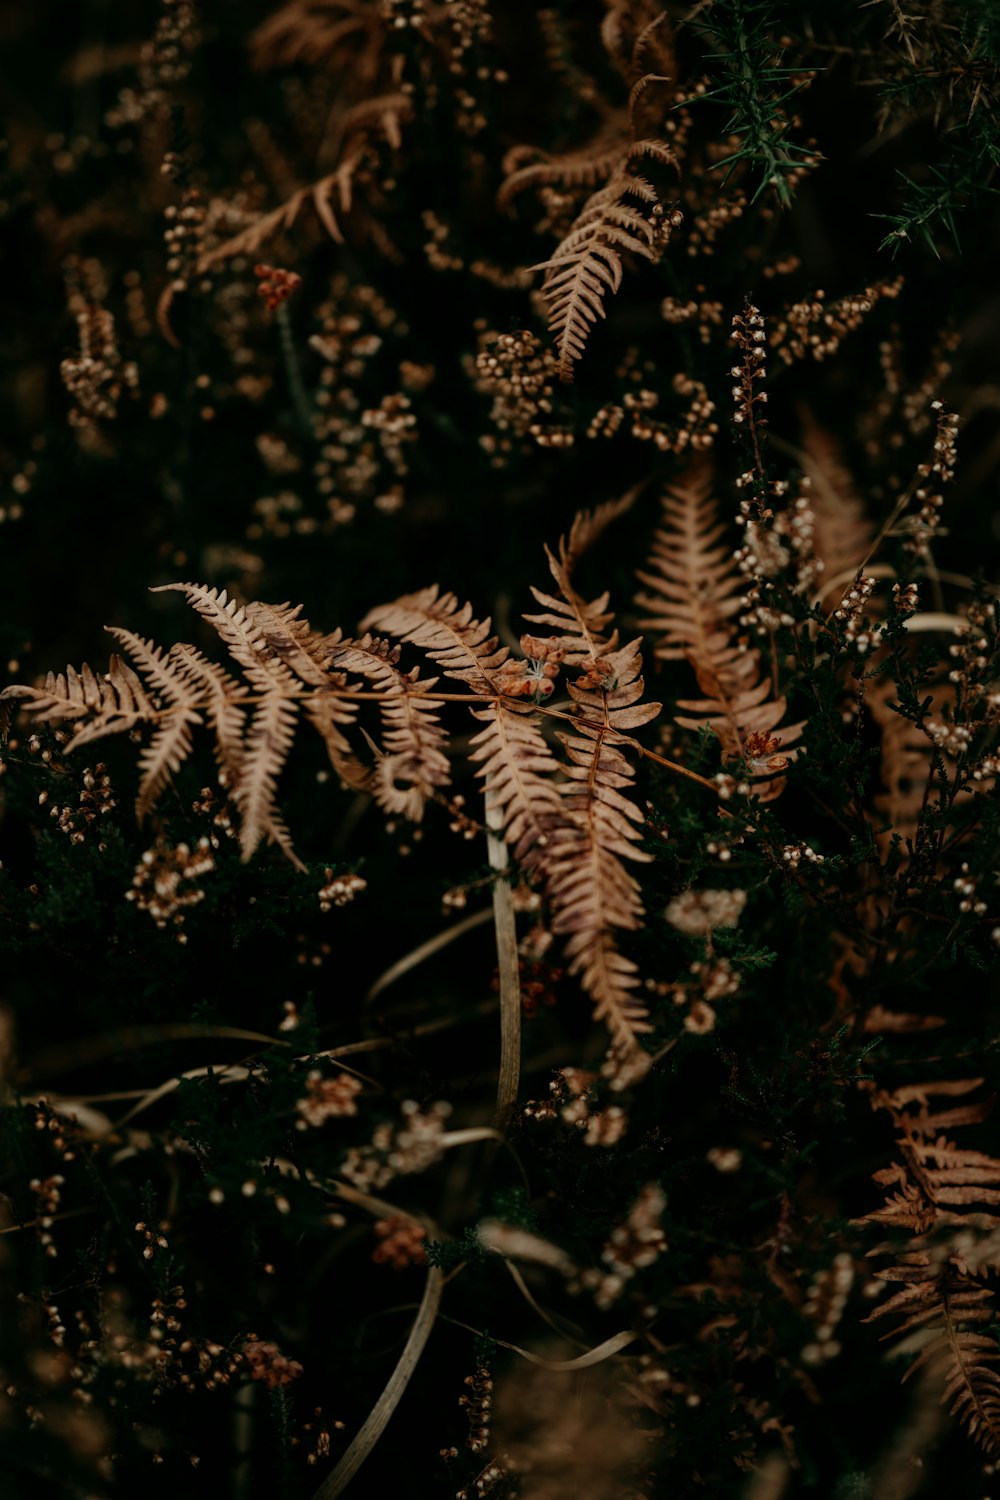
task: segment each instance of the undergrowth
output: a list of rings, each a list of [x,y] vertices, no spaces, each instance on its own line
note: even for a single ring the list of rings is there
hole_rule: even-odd
[[[655,1496],[988,1496],[1000,1447],[1000,1149],[996,1140],[1000,634],[995,542],[997,5],[726,0],[688,5],[313,0],[197,7],[189,0],[82,6],[75,31],[44,3],[6,22],[12,106],[0,174],[7,360],[0,465],[3,565],[0,822],[0,1460],[4,1500],[176,1495],[331,1500],[340,1493],[581,1500]]]

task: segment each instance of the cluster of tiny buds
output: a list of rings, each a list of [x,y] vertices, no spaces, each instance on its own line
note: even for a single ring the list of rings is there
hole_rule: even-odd
[[[726,957],[717,956],[709,962],[693,963],[689,968],[700,984],[705,1000],[715,1002],[730,997],[738,991],[741,981],[739,972]]]
[[[689,300],[685,303],[674,297],[667,297],[661,303],[661,315],[668,324],[683,324],[693,322],[697,324],[699,335],[702,343],[707,344],[711,341],[713,330],[722,325],[724,308],[722,302]]]
[[[330,867],[324,869],[324,884],[318,893],[321,912],[326,913],[334,906],[343,906],[352,902],[358,894],[367,889],[367,882],[361,877],[355,874],[335,875]]]
[[[380,9],[385,20],[393,29],[402,30],[409,28],[418,29],[424,24],[426,18],[424,0],[381,0]]]
[[[379,1242],[372,1254],[372,1260],[376,1263],[390,1264],[395,1270],[401,1270],[413,1265],[423,1264],[427,1260],[424,1245],[426,1230],[414,1220],[404,1215],[396,1215],[374,1222],[374,1232]]]
[[[442,911],[446,913],[463,910],[467,907],[469,890],[467,886],[459,885],[447,889],[442,895],[441,901]]]
[[[78,1132],[74,1116],[68,1120],[52,1108],[50,1102],[45,1098],[40,1098],[35,1107],[34,1129],[40,1132],[45,1131],[50,1135],[52,1148],[59,1153],[64,1162],[69,1162],[75,1159]],[[54,1248],[48,1253],[55,1254]]]
[[[676,897],[670,902],[665,911],[666,920],[679,931],[689,935],[706,935],[718,928],[736,926],[747,900],[747,894],[744,890],[708,889],[697,891],[689,889]]]
[[[988,607],[974,601],[966,608],[967,621],[956,627],[955,634],[960,639],[949,647],[949,655],[959,664],[948,673],[949,681],[967,689],[977,683],[989,665],[988,653],[990,644],[987,634],[989,619]],[[991,701],[996,702],[998,697],[995,692]]]
[[[995,778],[1000,772],[1000,756],[992,753],[983,757],[969,773],[974,781],[981,781]]]
[[[906,543],[909,550],[918,556],[928,557],[929,543],[937,533],[943,500],[939,487],[953,480],[957,459],[956,439],[958,428],[958,415],[946,411],[940,399],[931,402],[931,410],[935,413],[937,426],[931,462],[918,465],[917,473],[922,484],[915,490],[914,497],[920,504],[920,509],[908,524],[909,534]]]
[[[623,1137],[628,1121],[627,1113],[623,1107],[611,1104],[602,1110],[594,1109],[597,1074],[579,1068],[565,1067],[558,1071],[550,1084],[550,1099],[545,1101],[529,1101],[524,1108],[524,1116],[541,1120],[561,1117],[564,1122],[585,1133],[583,1142],[588,1146],[612,1147]]]
[[[458,271],[463,269],[464,263],[460,257],[450,252],[446,247],[450,231],[448,225],[440,219],[433,211],[428,209],[422,213],[422,222],[432,237],[424,244],[424,253],[431,268],[436,271]]]
[[[499,677],[505,694],[512,697],[529,697],[538,700],[548,699],[554,690],[564,652],[552,647],[547,641],[525,634],[520,639],[520,647],[525,656],[523,660],[508,659],[500,668]]]
[[[302,1433],[310,1438],[312,1446],[306,1457],[306,1463],[312,1467],[320,1461],[329,1457],[331,1445],[331,1430],[344,1430],[345,1424],[340,1420],[323,1420],[322,1407],[315,1407],[312,1414],[319,1422],[305,1422],[302,1426]],[[293,1446],[298,1446],[301,1440],[293,1435],[291,1442]]]
[[[853,1261],[849,1253],[841,1252],[835,1256],[832,1265],[817,1274],[810,1285],[803,1307],[804,1314],[816,1327],[815,1339],[802,1349],[801,1356],[804,1363],[813,1366],[822,1364],[836,1357],[841,1351],[841,1344],[832,1337],[842,1317],[855,1276]]]
[[[797,870],[802,860],[817,866],[824,862],[824,856],[805,843],[785,844],[781,852],[782,862],[792,870]]]
[[[257,293],[269,311],[274,311],[290,298],[302,285],[302,277],[286,269],[265,264],[256,264],[253,269],[257,284]]]
[[[361,424],[363,428],[370,429],[376,433],[383,456],[397,478],[404,478],[408,472],[408,466],[404,454],[404,446],[417,440],[417,418],[413,411],[411,398],[403,391],[384,395],[377,407],[365,410],[361,414]]]
[[[319,1069],[311,1069],[306,1077],[306,1094],[296,1102],[296,1108],[299,1118],[296,1124],[298,1129],[304,1130],[310,1127],[321,1127],[328,1119],[357,1115],[356,1098],[362,1088],[361,1080],[349,1073],[341,1072],[331,1078],[325,1077]]]
[[[471,1395],[459,1396],[459,1404],[466,1409],[469,1431],[466,1444],[470,1451],[477,1453],[484,1452],[488,1445],[492,1410],[493,1381],[487,1366],[479,1363],[474,1374],[466,1377],[464,1382],[471,1390]]]
[[[605,1311],[615,1302],[636,1272],[652,1264],[667,1249],[667,1240],[660,1221],[666,1207],[666,1197],[659,1185],[652,1183],[645,1186],[624,1221],[614,1229],[602,1252],[602,1258],[607,1271],[585,1270],[582,1279],[583,1285],[593,1290],[598,1307]]]
[[[902,288],[904,278],[898,277],[889,281],[876,283],[860,294],[850,294],[827,305],[824,291],[819,289],[809,298],[793,304],[787,308],[782,318],[775,321],[771,331],[771,342],[786,365],[808,356],[819,362],[834,354],[847,334],[857,329],[879,299],[896,299]]]
[[[726,1175],[737,1172],[742,1164],[742,1153],[739,1148],[714,1146],[706,1154],[706,1159],[713,1168],[721,1174]]]
[[[151,114],[173,94],[189,75],[198,38],[195,9],[192,0],[161,0],[161,12],[153,37],[141,46],[138,65],[139,89],[128,88],[121,91],[116,102],[105,116],[105,123],[113,129],[140,122]]]
[[[172,284],[174,291],[184,291],[188,285],[189,278],[194,274],[201,249],[205,217],[205,208],[200,194],[196,188],[187,187],[183,190],[179,204],[169,204],[164,211],[165,222],[164,243],[167,253],[166,269],[173,279]],[[163,175],[174,180],[180,180],[186,173],[186,163],[174,153],[166,153],[161,171]]]
[[[105,765],[101,762],[94,767],[85,767],[82,776],[82,788],[77,806],[66,805],[62,806],[54,805],[50,808],[50,816],[55,820],[60,831],[68,834],[72,844],[80,844],[85,841],[86,831],[108,816],[117,805]],[[49,793],[44,790],[38,797],[39,806],[47,805]],[[99,852],[104,852],[106,845],[102,840],[97,846]]]
[[[209,838],[201,837],[193,851],[185,842],[171,848],[161,841],[145,852],[135,870],[131,889],[125,893],[125,899],[135,903],[138,909],[149,913],[159,928],[165,928],[169,922],[179,929],[185,918],[185,909],[197,904],[204,899],[204,891],[193,882],[215,869]],[[186,934],[178,930],[177,941],[182,944],[187,941]]]
[[[168,1241],[163,1231],[170,1227],[168,1221],[161,1221],[155,1228],[150,1226],[144,1221],[140,1221],[135,1224],[135,1231],[143,1236],[145,1243],[142,1252],[143,1258],[148,1261],[153,1259],[157,1249],[168,1249]]]
[[[263,1382],[270,1389],[286,1387],[303,1373],[303,1366],[297,1361],[287,1358],[275,1343],[260,1341],[252,1333],[242,1345],[242,1354],[248,1366],[251,1380]]]
[[[795,566],[795,588],[800,593],[806,594],[811,590],[823,569],[823,563],[815,553],[815,517],[811,497],[811,482],[806,476],[800,480],[800,492],[785,510],[779,513],[775,525],[776,529],[787,541]]]
[[[504,1485],[504,1493],[508,1492],[503,1482],[513,1473],[512,1461],[506,1453],[501,1453],[491,1459],[472,1483],[456,1492],[456,1500],[486,1500],[499,1486]],[[444,1456],[457,1456],[457,1450],[443,1450]]]
[[[349,1149],[341,1169],[342,1175],[363,1192],[383,1187],[397,1175],[422,1172],[437,1160],[443,1149],[444,1126],[452,1107],[447,1101],[436,1101],[423,1112],[415,1100],[404,1100],[401,1105],[403,1124],[399,1129],[386,1121],[376,1127],[370,1144]]]
[[[53,1217],[58,1211],[61,1200],[61,1190],[65,1183],[65,1177],[61,1174],[54,1174],[44,1179],[34,1178],[29,1181],[29,1188],[36,1196],[36,1211],[38,1226],[38,1243],[48,1257],[53,1258],[57,1257],[57,1248],[51,1232]]]
[[[965,914],[972,914],[978,916],[984,915],[987,910],[987,904],[980,899],[976,899],[976,880],[969,872],[969,864],[963,861],[959,876],[954,880],[953,888],[962,898],[959,903],[959,911]]]
[[[914,613],[919,607],[919,591],[917,583],[911,583],[904,585],[897,582],[892,585],[893,602],[896,613],[901,616],[908,616]]]
[[[458,834],[465,840],[471,840],[477,837],[481,830],[481,826],[477,821],[464,811],[466,799],[460,792],[449,799],[442,796],[441,800],[450,816],[449,831]]]
[[[478,390],[493,397],[489,420],[495,431],[480,438],[480,444],[490,456],[494,467],[503,466],[514,447],[514,441],[533,436],[537,442],[547,429],[542,419],[552,415],[556,360],[541,339],[529,331],[522,330],[511,333],[488,332],[482,335],[475,365]]]
[[[71,306],[76,315],[80,351],[78,356],[68,357],[61,362],[60,373],[65,386],[74,403],[68,414],[69,423],[77,429],[81,438],[93,437],[95,422],[115,419],[123,387],[133,391],[138,387],[138,371],[135,363],[123,361],[118,347],[114,319],[111,313],[102,307],[86,302],[78,292],[71,299]]]
[[[211,816],[213,830],[208,836],[212,848],[216,849],[220,847],[220,833],[230,839],[235,839],[237,834],[228,808],[209,787],[203,787],[198,796],[192,803],[192,811],[199,816]]]
[[[763,317],[755,306],[748,304],[746,310],[734,317],[732,338],[741,351],[742,359],[739,365],[732,367],[730,372],[737,382],[731,390],[735,406],[733,419],[736,424],[762,422],[763,418],[755,413],[755,407],[767,403],[766,391],[755,389],[755,383],[763,379],[765,374],[766,342]]]
[[[864,628],[864,611],[875,587],[876,580],[860,571],[833,614],[833,618],[843,624],[846,641],[853,644],[860,654],[866,652],[872,644],[875,636],[874,629]]]
[[[956,759],[968,751],[973,738],[972,731],[967,725],[955,723],[949,719],[939,718],[928,718],[925,727],[933,742],[951,758]]]
[[[749,795],[750,791],[749,783],[744,780],[740,780],[727,773],[719,772],[713,778],[720,801],[730,801],[734,796],[745,797]],[[708,852],[717,853],[720,847],[716,845]],[[730,857],[727,850],[726,859]]]

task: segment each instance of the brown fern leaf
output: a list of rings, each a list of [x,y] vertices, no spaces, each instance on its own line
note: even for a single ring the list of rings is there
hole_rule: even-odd
[[[811,482],[810,497],[814,520],[814,546],[817,556],[823,564],[823,572],[819,582],[821,598],[850,581],[868,555],[875,532],[866,515],[864,503],[857,493],[836,441],[806,412],[802,417],[803,470]]]
[[[623,274],[622,253],[631,253],[655,262],[660,252],[651,217],[628,201],[635,197],[648,210],[660,206],[656,189],[645,178],[622,170],[590,197],[570,230],[551,258],[530,268],[547,272],[541,290],[546,303],[549,327],[556,340],[561,381],[571,383],[574,363],[581,357],[593,323],[606,316],[604,298],[619,291]]]
[[[497,206],[503,211],[509,211],[516,197],[530,188],[553,185],[565,188],[594,187],[607,181],[621,170],[628,139],[627,121],[623,112],[618,112],[606,123],[592,140],[577,150],[559,156],[551,156],[533,147],[514,146],[506,155],[503,162],[504,180],[497,195]],[[538,158],[525,162],[525,156]]]
[[[653,539],[649,571],[641,571],[636,575],[649,591],[636,596],[637,607],[650,612],[638,621],[640,628],[653,634],[655,655],[662,660],[692,659],[696,662],[716,667],[732,643],[727,623],[738,610],[743,585],[736,570],[732,548],[721,541],[726,529],[718,520],[718,506],[712,495],[712,474],[709,462],[702,462],[687,472],[662,498],[663,519]]]
[[[306,868],[293,850],[289,833],[277,810],[277,780],[294,743],[299,705],[290,692],[275,687],[256,708],[246,736],[239,780],[232,789],[232,795],[241,816],[240,846],[243,859],[248,860],[263,839],[276,843],[299,871]]]
[[[333,204],[335,192],[340,213],[345,216],[351,209],[353,175],[359,163],[360,154],[346,156],[333,171],[306,187],[299,189],[280,206],[259,218],[245,229],[205,252],[198,260],[198,272],[203,274],[214,266],[235,257],[253,254],[278,233],[292,228],[305,204],[311,203],[328,234],[338,243],[344,244],[344,237]]]
[[[864,1321],[893,1317],[899,1320],[886,1338],[915,1333],[920,1336],[920,1350],[903,1379],[927,1365],[944,1370],[943,1400],[988,1452],[1000,1452],[1000,1353],[995,1339],[979,1331],[997,1318],[992,1291],[973,1273],[990,1269],[990,1259],[977,1266],[972,1232],[981,1239],[1000,1224],[992,1208],[1000,1202],[1000,1161],[980,1152],[957,1148],[940,1133],[943,1129],[979,1122],[990,1106],[978,1100],[946,1110],[931,1109],[930,1099],[964,1097],[981,1085],[982,1079],[963,1079],[911,1085],[888,1094],[874,1093],[873,1106],[887,1109],[895,1121],[902,1160],[875,1174],[875,1180],[892,1190],[884,1206],[858,1221],[915,1231],[915,1238],[893,1263],[875,1272],[877,1279],[904,1285]],[[960,1238],[935,1242],[933,1231],[958,1226]]]
[[[237,778],[229,789],[241,816],[240,841],[242,857],[248,860],[262,838],[277,843],[296,866],[304,869],[291,847],[290,836],[276,809],[277,781],[294,741],[302,680],[283,659],[293,653],[300,668],[302,659],[310,662],[309,676],[315,682],[311,659],[291,632],[290,619],[297,613],[280,606],[276,612],[260,605],[243,606],[228,598],[226,592],[191,583],[164,585],[154,591],[181,591],[199,614],[210,622],[260,697],[244,739]]]
[[[276,677],[285,680],[289,674],[276,660],[276,653],[269,648],[260,629],[255,627],[246,607],[228,596],[227,591],[189,582],[164,585],[153,588],[151,592],[173,591],[182,593],[195,610],[213,626],[234,659],[243,669],[255,687],[266,689],[272,685]]]
[[[189,644],[179,643],[172,647],[169,655],[192,684],[201,704],[201,710],[212,732],[221,785],[229,789],[238,782],[242,765],[246,708],[241,704],[247,693],[247,688]]]
[[[467,684],[475,693],[494,697],[493,705],[474,714],[486,725],[474,738],[472,759],[480,765],[477,774],[484,778],[497,808],[503,835],[518,859],[530,867],[536,864],[547,838],[549,825],[560,803],[550,781],[558,763],[533,720],[531,706],[509,693],[517,678],[501,671],[510,654],[508,647],[497,648],[496,637],[490,635],[490,620],[476,621],[468,604],[460,605],[453,594],[440,595],[435,586],[371,613],[363,622],[422,647],[450,676]]]
[[[763,676],[760,652],[744,649],[737,640],[732,619],[738,609],[741,586],[729,548],[718,545],[724,529],[717,523],[717,508],[710,495],[709,469],[700,464],[663,497],[664,519],[654,538],[652,557],[655,570],[638,574],[648,591],[636,597],[639,607],[652,612],[639,621],[643,628],[653,630],[656,655],[668,661],[686,656],[693,666],[703,697],[677,700],[676,707],[686,711],[674,717],[678,725],[689,730],[711,729],[721,741],[723,763],[742,758],[755,785],[757,800],[770,801],[780,794],[785,782],[775,776],[796,754],[787,750],[801,734],[802,724],[781,726],[788,704],[783,696],[772,697],[771,683]]]
[[[473,737],[471,758],[490,795],[505,840],[514,857],[529,873],[542,867],[555,827],[563,817],[563,805],[555,781],[560,766],[539,727],[531,706],[508,699],[497,702],[487,710],[473,712],[486,726]]]
[[[647,722],[660,712],[659,704],[639,704],[643,689],[637,640],[598,659],[598,670],[567,686],[579,718],[572,732],[560,733],[567,757],[563,787],[564,819],[554,833],[545,859],[547,894],[553,913],[553,932],[565,935],[570,972],[577,973],[596,1004],[595,1015],[609,1027],[614,1051],[622,1058],[637,1049],[637,1036],[650,1030],[646,1009],[636,996],[639,980],[636,964],[617,950],[614,933],[641,927],[643,908],[638,884],[622,861],[650,859],[638,846],[643,814],[624,792],[633,783],[633,769],[620,748],[623,734]]]
[[[672,32],[667,13],[655,0],[612,0],[601,26],[601,39],[609,58],[626,82],[632,85],[651,69],[655,74],[676,76],[676,60],[674,55]]]
[[[177,658],[166,655],[155,644],[121,628],[112,628],[108,631],[122,644],[139,668],[150,687],[165,704],[167,712],[148,745],[144,747],[139,760],[141,776],[136,803],[136,819],[140,824],[149,813],[174,774],[182,767],[192,750],[191,728],[204,721],[197,705],[196,690]]]
[[[678,699],[675,706],[687,712],[675,716],[675,723],[690,730],[711,729],[721,740],[723,763],[736,759],[744,759],[753,778],[766,777],[785,768],[796,752],[787,748],[801,735],[802,723],[780,727],[787,708],[785,696],[772,697],[772,687],[768,678],[760,676],[761,666],[759,653],[751,651],[729,655],[720,654],[718,666],[706,663],[696,671],[698,684],[705,696],[698,699]],[[756,794],[761,800],[773,800],[773,782],[757,787]]]
[[[476,621],[470,604],[461,604],[452,593],[441,594],[436,585],[371,611],[362,622],[362,630],[374,629],[421,647],[429,657],[444,669],[445,675],[465,683],[476,693],[497,697],[502,696],[504,689],[496,674],[509,656],[509,647],[498,647],[496,637],[490,635],[491,620]]]
[[[614,614],[608,610],[609,594],[605,593],[591,601],[586,601],[573,586],[572,573],[581,555],[593,545],[609,524],[632,505],[635,491],[620,499],[576,514],[568,536],[560,539],[557,555],[545,549],[551,572],[559,590],[557,597],[531,586],[536,601],[544,606],[544,613],[525,614],[524,618],[530,623],[550,626],[561,633],[548,638],[550,648],[560,651],[568,665],[579,665],[586,661],[593,662],[606,652],[616,650],[618,643],[617,631],[605,634]]]
[[[993,1323],[997,1312],[990,1289],[971,1282],[955,1266],[947,1265],[928,1280],[909,1284],[876,1310],[866,1322],[888,1315],[899,1315],[903,1320],[883,1338],[892,1338],[904,1333],[919,1332],[924,1341],[919,1353],[907,1370],[904,1381],[926,1365],[945,1371],[941,1403],[948,1404],[952,1415],[960,1419],[974,1439],[989,1453],[1000,1451],[1000,1377],[994,1367],[1000,1359],[996,1339],[979,1330]]]
[[[107,674],[99,677],[85,663],[79,671],[70,666],[61,674],[48,673],[42,687],[14,684],[0,692],[0,701],[19,701],[41,722],[88,720],[79,727],[66,748],[70,750],[99,738],[131,730],[139,725],[156,720],[157,710],[135,672],[120,657],[112,656]]]
[[[381,18],[377,9],[351,0],[290,0],[255,29],[249,42],[252,63],[257,69],[290,67],[297,64],[324,65],[333,70],[338,64],[349,61],[357,67],[360,48],[350,44],[368,40],[374,31],[381,30]]]
[[[372,788],[377,802],[387,813],[401,815],[416,823],[421,820],[427,800],[434,790],[450,783],[450,766],[446,752],[447,738],[435,705],[417,696],[434,690],[438,678],[419,679],[416,668],[407,675],[397,668],[398,649],[368,634],[359,641],[343,641],[335,645],[330,654],[330,663],[348,674],[356,674],[371,682],[383,695],[379,703],[383,729],[383,747],[378,753]]]
[[[304,713],[323,740],[334,769],[344,785],[356,790],[368,790],[372,774],[358,759],[342,730],[356,724],[359,706],[343,695],[347,680],[345,673],[332,668],[345,666],[336,653],[346,644],[340,631],[327,636],[320,635],[301,617],[301,606],[280,605],[274,606],[254,602],[245,606],[247,620],[258,632],[267,651],[287,666],[303,684],[317,689],[305,699]],[[355,664],[355,671],[363,677],[369,674],[362,670],[368,658],[361,652]],[[383,688],[390,685],[391,678],[383,678],[376,685]]]
[[[564,747],[561,820],[551,832],[544,858],[546,893],[553,915],[553,930],[565,936],[570,972],[577,973],[611,1034],[613,1052],[621,1062],[639,1052],[638,1037],[649,1030],[646,1009],[636,995],[640,979],[634,962],[618,951],[615,933],[638,929],[644,916],[639,887],[623,861],[649,858],[638,846],[644,816],[627,794],[635,773],[622,749],[629,732],[658,716],[662,705],[640,703],[644,689],[637,640],[619,648],[617,632],[607,633],[612,620],[606,594],[587,602],[572,583],[577,559],[633,497],[624,500],[577,516],[568,537],[561,540],[556,555],[546,550],[559,597],[532,590],[544,613],[525,616],[532,624],[549,626],[558,632],[548,642],[570,664],[585,668],[580,676],[567,684],[575,722],[572,730],[557,735]]]

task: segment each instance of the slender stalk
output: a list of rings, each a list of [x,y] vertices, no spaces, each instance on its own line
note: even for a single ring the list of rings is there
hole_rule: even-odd
[[[502,837],[502,816],[488,786],[486,792],[486,814],[489,867],[498,874],[492,883],[499,981],[501,1051],[494,1125],[498,1131],[505,1132],[516,1104],[520,1070],[521,1004],[518,955],[513,900],[509,881],[506,875],[509,865],[506,845]]]

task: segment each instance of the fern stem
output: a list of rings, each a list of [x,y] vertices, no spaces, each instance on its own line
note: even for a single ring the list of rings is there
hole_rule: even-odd
[[[493,883],[493,906],[498,964],[501,1051],[494,1124],[498,1131],[505,1132],[516,1104],[520,1075],[521,1001],[514,906],[507,873],[509,866],[507,848],[502,837],[503,817],[489,786],[487,785],[485,803],[489,865],[498,874]]]
[[[644,757],[716,793],[718,789],[715,783],[682,765],[646,748],[633,738],[616,731],[617,741],[628,746]],[[485,707],[491,701],[489,695],[476,693],[446,693],[433,691],[429,692],[414,692],[408,695],[428,702],[456,702]],[[353,701],[385,702],[385,692],[329,689],[323,688],[323,695]],[[608,727],[567,712],[537,703],[537,711],[543,715],[565,719],[582,728],[600,730]],[[264,696],[248,694],[236,700],[240,705],[251,706],[267,701]],[[317,695],[314,690],[308,689],[300,693],[286,695],[292,700],[313,698]],[[172,705],[155,716],[155,722],[160,722],[180,710]],[[154,722],[152,718],[144,722]]]

